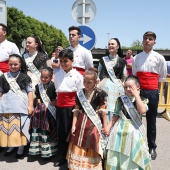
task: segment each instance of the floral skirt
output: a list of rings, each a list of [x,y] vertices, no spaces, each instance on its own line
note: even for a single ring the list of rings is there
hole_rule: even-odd
[[[15,113],[15,114],[10,113],[8,114],[0,114],[0,147],[16,147],[23,146],[27,145],[27,139],[24,135],[21,130],[21,119],[20,114]]]
[[[72,170],[102,170],[102,161],[100,155],[94,151],[93,150],[80,147],[77,146],[72,143],[69,143],[69,146],[67,154],[68,166],[69,169]]]

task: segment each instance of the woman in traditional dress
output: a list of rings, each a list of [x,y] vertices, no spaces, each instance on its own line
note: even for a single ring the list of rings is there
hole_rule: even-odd
[[[103,155],[102,144],[104,140],[104,136],[101,132],[102,127],[107,126],[106,105],[106,98],[107,94],[101,90],[96,87],[97,81],[97,74],[93,69],[89,69],[85,71],[84,78],[84,87],[86,87],[77,93],[77,100],[75,108],[73,111],[74,113],[72,125],[71,134],[69,138],[69,147],[67,155],[68,163],[68,167],[70,170],[81,169],[89,169],[102,170],[102,161]]]
[[[48,158],[56,154],[57,152],[57,135],[56,116],[55,103],[56,99],[56,95],[54,83],[50,80],[52,80],[53,73],[53,69],[49,67],[45,68],[41,71],[41,83],[37,84],[35,89],[36,99],[36,103],[37,105],[33,113],[31,120],[30,128],[31,138],[29,152],[30,155],[39,155],[39,154],[44,158]]]
[[[22,58],[17,54],[14,54],[9,56],[9,64],[10,72],[8,72],[4,74],[0,77],[0,128],[1,126],[0,135],[0,147],[9,147],[9,148],[5,154],[7,156],[11,154],[15,147],[18,147],[16,158],[20,159],[19,158],[23,157],[24,146],[26,146],[30,139],[29,130],[30,119],[29,115],[32,114],[33,108],[33,91],[31,83],[31,79],[28,75],[23,73],[24,71]]]
[[[33,88],[35,91],[35,85],[37,85],[40,81],[40,73],[42,69],[48,66],[49,67],[51,67],[51,63],[50,59],[49,59],[47,54],[44,50],[42,46],[42,44],[39,39],[35,36],[28,36],[26,40],[26,50],[22,57],[24,60],[27,67],[27,74],[31,77],[32,81]]]
[[[148,99],[140,97],[140,84],[138,78],[135,76],[130,76],[125,79],[124,87],[126,95],[122,95],[122,96],[118,98],[116,105],[115,112],[110,122],[107,126],[102,132],[109,136],[109,140],[107,146],[107,153],[106,170],[119,170],[117,169],[126,170],[151,170],[150,156],[148,150],[146,138],[145,129],[142,123],[141,116],[139,115],[146,113],[148,106],[147,108]]]
[[[124,93],[123,85],[121,82],[122,79],[123,81],[126,75],[126,62],[120,57],[122,57],[122,53],[120,43],[118,39],[117,38],[113,38],[109,40],[108,45],[108,50],[110,54],[108,56],[104,57],[100,60],[100,63],[98,68],[99,72],[100,81],[97,87],[103,90],[108,94],[107,101],[107,111],[108,109],[107,117],[109,123],[111,118],[112,118],[115,108],[115,104],[117,100],[118,97],[123,93]]]
[[[122,57],[122,52],[120,43],[118,39],[116,38],[111,38],[108,43],[108,49],[109,53],[108,57],[110,61],[110,64],[114,71],[117,78],[118,79],[122,80],[123,81],[125,79],[126,75],[126,62]],[[98,69],[99,72],[99,76],[100,80],[101,80],[106,77],[107,77],[108,74],[106,73],[106,69],[103,68],[106,67],[103,60],[103,57],[100,61]]]

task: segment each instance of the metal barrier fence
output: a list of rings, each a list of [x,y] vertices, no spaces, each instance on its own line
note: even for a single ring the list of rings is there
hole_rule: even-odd
[[[163,117],[169,121],[170,121],[170,112],[169,114],[170,108],[170,78],[166,78],[165,82],[161,82],[160,88],[160,92],[159,99],[158,108],[164,108],[165,110],[162,115],[162,117]]]

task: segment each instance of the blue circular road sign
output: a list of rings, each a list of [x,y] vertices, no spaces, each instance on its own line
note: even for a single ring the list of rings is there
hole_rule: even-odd
[[[94,46],[96,42],[96,38],[94,33],[92,29],[88,27],[83,25],[84,26],[79,26],[79,27],[81,30],[81,36],[79,42],[79,44],[86,48],[86,49],[91,50]]]

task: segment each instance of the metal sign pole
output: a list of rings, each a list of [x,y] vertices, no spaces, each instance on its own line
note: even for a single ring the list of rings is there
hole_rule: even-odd
[[[86,1],[87,0],[83,0],[83,4],[82,8],[83,6],[82,13],[82,25],[85,25],[85,11],[86,5],[85,7],[86,3],[85,5]]]

